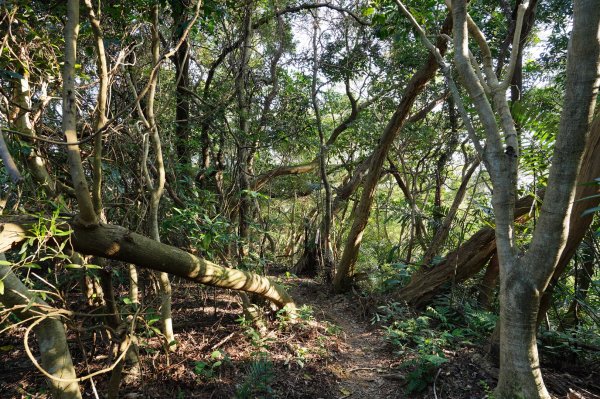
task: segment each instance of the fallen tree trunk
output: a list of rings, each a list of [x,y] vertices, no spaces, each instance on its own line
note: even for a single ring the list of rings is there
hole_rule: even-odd
[[[66,222],[64,228],[72,231],[70,237],[73,250],[86,255],[93,255],[134,264],[140,267],[168,273],[210,286],[254,293],[272,302],[279,307],[294,306],[293,300],[281,286],[262,276],[245,271],[223,267],[174,247],[132,232],[124,227],[102,223],[88,227],[83,226],[75,220]],[[14,217],[0,216],[0,252],[6,251],[24,239],[30,227],[39,220],[28,217]],[[60,240],[61,236],[54,239]]]
[[[450,281],[461,282],[473,276],[481,270],[496,250],[495,237],[491,228],[485,228],[476,233],[463,245],[447,255],[446,259],[432,269],[424,269],[414,274],[410,282],[398,293],[398,299],[405,301],[416,306],[421,306],[437,293],[441,286]],[[577,180],[577,187],[575,195],[575,201],[571,211],[569,232],[567,243],[556,268],[550,283],[541,300],[538,322],[541,321],[551,302],[551,294],[554,287],[582,240],[593,219],[593,215],[581,216],[584,211],[598,205],[600,198],[593,196],[600,193],[599,185],[589,185],[593,180],[600,176],[600,157],[596,154],[600,153],[600,117],[597,117],[591,127],[590,134]],[[533,198],[529,196],[519,200],[515,207],[515,219],[522,217],[531,209]]]
[[[442,286],[450,281],[461,282],[471,277],[480,271],[490,259],[496,250],[496,243],[494,229],[489,226],[480,230],[461,246],[448,254],[444,260],[432,268],[424,268],[414,274],[408,284],[402,288],[397,297],[400,301],[405,301],[416,307],[422,306],[432,297],[437,294]],[[529,212],[533,204],[533,196],[528,196],[517,201],[515,208],[515,218],[522,217]]]

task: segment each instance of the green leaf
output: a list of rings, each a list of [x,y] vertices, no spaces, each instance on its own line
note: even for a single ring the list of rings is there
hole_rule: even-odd
[[[22,75],[9,70],[4,69],[0,69],[0,76],[3,76],[9,78],[19,79],[23,79],[25,77]]]
[[[161,335],[161,333],[160,329],[159,329],[155,327],[150,327],[153,332],[158,335]]]
[[[424,359],[435,366],[435,367],[439,367],[442,364],[447,362],[448,361],[446,358],[436,355],[426,355],[428,356],[424,356]]]
[[[4,284],[3,280],[0,280],[0,295],[3,295],[4,293]]]
[[[18,254],[23,254],[27,251],[28,247],[29,246],[27,242],[22,245],[21,249]]]
[[[12,264],[13,263],[5,260],[0,260],[0,266],[11,266]]]
[[[583,217],[596,212],[600,212],[600,206],[596,206],[596,207],[591,208],[584,211],[581,215],[581,217]]]
[[[68,230],[64,231],[60,230],[56,230],[53,234],[55,236],[66,236],[70,235],[73,231],[74,230]]]

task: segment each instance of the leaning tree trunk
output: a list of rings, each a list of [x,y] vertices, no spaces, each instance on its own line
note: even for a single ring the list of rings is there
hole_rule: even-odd
[[[47,377],[52,397],[59,399],[82,399],[74,367],[67,343],[65,330],[62,321],[55,316],[48,317],[32,329],[37,337],[41,359],[41,367],[54,378]],[[4,290],[0,295],[0,303],[8,308],[21,307],[13,311],[20,319],[33,321],[52,312],[52,307],[31,293],[12,271],[10,266],[0,264],[0,279],[3,283]],[[6,261],[3,252],[0,256],[0,261]],[[32,301],[41,306],[29,306]]]
[[[459,283],[475,275],[481,270],[496,251],[496,243],[494,231],[491,227],[486,227],[473,234],[470,239],[455,250],[446,255],[444,260],[431,268],[425,267],[413,274],[409,283],[401,289],[397,297],[400,300],[405,301],[414,306],[420,307],[426,304],[435,295],[439,293],[442,287],[451,281]],[[515,218],[517,219],[525,215],[531,210],[533,202],[533,196],[528,196],[518,200],[515,210]]]
[[[569,232],[567,243],[548,286],[541,300],[538,322],[539,325],[551,305],[553,291],[561,276],[580,244],[593,220],[593,214],[581,215],[586,210],[599,205],[600,201],[600,187],[597,185],[590,185],[591,182],[600,175],[600,135],[600,115],[597,115],[592,125],[584,159],[577,182],[575,201],[571,212]]]
[[[256,294],[280,307],[294,307],[293,301],[284,288],[265,277],[249,272],[223,267],[174,247],[135,233],[123,227],[99,223],[93,226],[87,226],[75,219],[67,225],[57,227],[65,231],[72,230],[71,241],[74,250],[84,255],[93,255],[135,264],[140,267],[167,273],[211,286],[242,291]],[[0,253],[13,248],[31,234],[30,229],[40,221],[30,217],[16,217],[0,216]],[[55,237],[58,242],[61,237]]]
[[[372,156],[368,174],[366,176],[360,201],[356,211],[352,227],[348,235],[345,247],[333,280],[333,287],[336,292],[343,292],[350,288],[353,270],[358,256],[364,230],[366,227],[375,191],[388,150],[404,124],[418,94],[422,92],[426,85],[435,75],[439,67],[435,57],[431,55],[418,71],[414,74],[407,86],[397,109],[385,129]],[[451,25],[451,18],[447,17],[441,33],[449,33]],[[439,39],[438,44],[441,53],[445,52],[447,47],[445,39]]]

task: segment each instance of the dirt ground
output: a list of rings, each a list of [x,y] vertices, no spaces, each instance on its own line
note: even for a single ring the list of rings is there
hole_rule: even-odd
[[[240,322],[241,308],[238,295],[197,286],[186,282],[176,284],[173,307],[175,328],[178,346],[175,352],[167,353],[161,340],[153,331],[154,326],[139,326],[140,336],[139,350],[140,373],[125,375],[120,391],[120,397],[129,399],[156,398],[319,398],[326,399],[443,398],[447,399],[484,398],[496,382],[497,370],[478,348],[467,348],[445,354],[449,361],[440,367],[431,386],[420,395],[405,395],[406,371],[398,366],[403,362],[384,339],[381,328],[370,323],[359,303],[352,295],[330,296],[321,284],[313,280],[293,278],[285,281],[299,306],[309,305],[301,309],[299,322],[295,323],[273,313],[266,330],[260,333],[258,328]],[[46,398],[45,383],[24,352],[22,342],[23,326],[0,335],[0,398]],[[112,359],[106,335],[91,326],[78,325],[79,334],[70,331],[70,347],[80,376],[107,367]],[[544,370],[546,384],[556,398],[600,398],[600,384],[596,374],[579,371],[575,376],[562,370]],[[85,398],[103,398],[109,374],[104,374],[82,383]]]

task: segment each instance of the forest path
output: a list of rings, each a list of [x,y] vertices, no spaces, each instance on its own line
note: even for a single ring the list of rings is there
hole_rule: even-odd
[[[393,366],[397,364],[382,336],[382,331],[368,322],[361,313],[360,308],[349,295],[329,295],[327,286],[310,279],[298,279],[296,284],[291,288],[291,293],[299,306],[308,305],[312,307],[316,319],[321,322],[326,321],[340,329],[338,334],[341,338],[338,350],[331,354],[327,367],[338,379],[338,398],[365,398],[382,399],[407,397],[403,394],[402,385],[402,375],[394,371]]]

